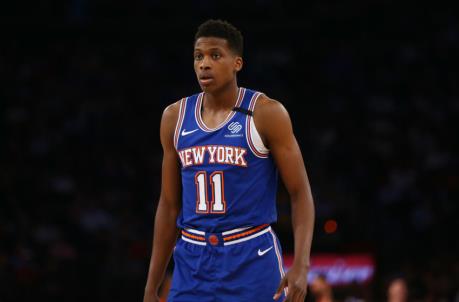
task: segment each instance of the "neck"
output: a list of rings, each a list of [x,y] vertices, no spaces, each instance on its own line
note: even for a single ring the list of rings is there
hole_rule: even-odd
[[[206,108],[213,109],[231,109],[233,108],[238,96],[238,87],[236,82],[233,82],[217,91],[209,92],[205,92],[204,97],[203,104]]]

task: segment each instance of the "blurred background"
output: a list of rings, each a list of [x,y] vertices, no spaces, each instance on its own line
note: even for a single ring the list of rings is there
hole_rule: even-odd
[[[459,161],[459,21],[453,9],[447,6],[396,1],[308,1],[301,5],[271,0],[243,1],[163,1],[44,0],[35,2],[17,1],[2,4],[0,23],[3,33],[0,50],[0,78],[2,82],[0,112],[0,301],[142,301],[149,261],[153,222],[159,193],[162,152],[159,141],[159,124],[163,109],[170,103],[199,91],[192,64],[193,39],[197,26],[208,18],[221,18],[229,21],[241,30],[245,39],[244,68],[238,77],[241,86],[259,90],[282,102],[290,112],[296,136],[301,146],[316,205],[316,224],[312,250],[314,275],[321,277],[335,301],[387,301],[390,282],[396,278],[404,280],[410,301],[459,301]],[[287,268],[293,251],[288,195],[281,185],[278,200],[279,220],[275,227],[283,245]],[[308,293],[308,299],[320,301],[320,284]]]

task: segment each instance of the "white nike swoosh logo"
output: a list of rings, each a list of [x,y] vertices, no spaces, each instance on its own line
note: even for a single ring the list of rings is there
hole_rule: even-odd
[[[265,254],[273,248],[273,246],[271,246],[271,247],[267,249],[262,251],[259,249],[258,250],[258,254],[259,256],[263,256]]]
[[[184,136],[188,135],[195,132],[199,130],[200,129],[195,129],[190,131],[186,131],[185,129],[183,130],[182,131],[181,135]]]

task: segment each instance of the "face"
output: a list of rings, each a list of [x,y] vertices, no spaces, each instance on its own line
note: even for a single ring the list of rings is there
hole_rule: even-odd
[[[228,47],[228,43],[225,39],[212,37],[202,37],[197,39],[194,48],[194,67],[197,78],[202,90],[205,92],[209,92],[216,91],[234,81],[236,81],[236,74],[242,67],[242,58],[238,56]]]

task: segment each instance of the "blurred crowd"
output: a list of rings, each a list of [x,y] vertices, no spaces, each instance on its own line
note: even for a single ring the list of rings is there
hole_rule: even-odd
[[[312,253],[329,252],[339,253],[368,252],[376,258],[375,280],[365,286],[333,289],[333,301],[386,301],[392,279],[403,276],[408,301],[459,301],[459,208],[459,23],[450,9],[404,5],[389,1],[342,3],[310,2],[301,10],[293,5],[274,1],[234,2],[194,1],[184,5],[188,14],[175,12],[173,4],[150,0],[137,3],[73,0],[55,8],[50,0],[32,4],[33,13],[23,14],[19,6],[1,22],[9,32],[0,50],[0,75],[3,90],[0,106],[0,301],[140,301],[143,294],[151,247],[153,221],[159,193],[162,150],[159,141],[159,124],[162,111],[168,104],[199,90],[192,68],[192,46],[194,32],[199,23],[212,16],[227,19],[241,29],[245,38],[245,66],[238,78],[241,86],[259,90],[282,102],[290,112],[296,136],[302,149],[316,204],[316,224]],[[287,254],[293,251],[288,195],[281,184],[278,199],[279,220],[275,227]],[[322,227],[329,218],[337,222],[337,230],[328,234]],[[311,287],[310,296],[318,291]]]

